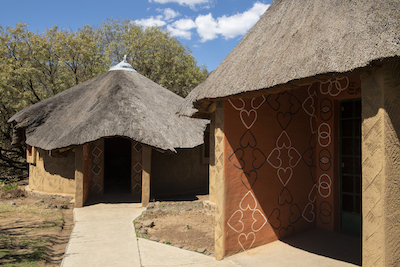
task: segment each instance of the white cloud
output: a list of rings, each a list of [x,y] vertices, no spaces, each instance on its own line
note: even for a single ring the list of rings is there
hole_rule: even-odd
[[[265,12],[269,5],[258,2],[254,3],[252,8],[242,13],[238,13],[231,16],[224,15],[215,19],[211,13],[204,15],[198,15],[194,21],[191,19],[186,18],[177,20],[172,23],[170,23],[174,18],[181,15],[180,13],[175,11],[170,8],[160,9],[156,10],[164,15],[152,16],[147,19],[134,20],[135,23],[144,27],[158,26],[163,27],[165,26],[172,36],[190,40],[192,36],[192,30],[195,29],[200,37],[202,42],[204,42],[218,38],[218,36],[222,36],[226,39],[234,38],[239,36],[242,37],[259,19],[261,15]],[[149,0],[149,2],[156,2],[161,3],[176,2],[182,4],[193,5],[197,3],[203,3],[210,2],[210,0]]]
[[[217,21],[212,17],[211,13],[207,14],[209,15],[200,15],[196,18],[195,22],[197,27],[197,31],[200,36],[201,37],[203,42],[217,38],[217,34],[220,33]]]
[[[181,19],[176,21],[170,25],[167,26],[167,30],[171,33],[172,36],[179,37],[190,40],[191,38],[191,34],[192,34],[190,30],[196,27],[196,25],[194,21],[190,19]]]
[[[217,38],[219,34],[228,39],[233,38],[240,35],[244,35],[258,20],[260,17],[266,10],[270,6],[259,2],[256,2],[250,10],[230,16],[225,15],[214,20],[210,12],[208,15],[199,15],[195,20],[197,28],[197,31],[201,38],[202,43],[203,42]]]
[[[177,28],[181,29],[182,30],[188,30],[192,29],[196,27],[196,25],[194,21],[190,19],[182,19],[175,21],[172,25]]]
[[[168,8],[162,9],[158,8],[156,9],[159,13],[160,12],[164,14],[164,18],[165,20],[169,20],[181,15],[179,12],[177,12],[170,8]]]
[[[152,2],[163,4],[170,3],[177,3],[180,5],[184,5],[188,6],[193,9],[195,8],[195,5],[204,4],[209,3],[211,1],[209,0],[149,0],[150,4]]]
[[[166,22],[162,20],[162,16],[157,16],[155,17],[151,16],[150,18],[146,19],[134,20],[135,23],[142,26],[146,28],[147,27],[157,26],[161,27],[166,25],[167,24]]]

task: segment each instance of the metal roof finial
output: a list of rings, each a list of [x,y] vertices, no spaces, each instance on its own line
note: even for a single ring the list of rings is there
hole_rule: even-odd
[[[127,61],[126,57],[128,56],[126,55],[124,55],[123,61],[122,61],[116,65],[111,67],[109,70],[109,71],[120,70],[130,71],[137,72]]]

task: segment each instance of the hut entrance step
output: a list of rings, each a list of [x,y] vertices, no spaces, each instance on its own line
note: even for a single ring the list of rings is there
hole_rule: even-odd
[[[113,137],[111,138],[105,138],[105,150],[104,173],[104,194],[131,194],[131,152],[132,142],[130,139],[119,137]]]

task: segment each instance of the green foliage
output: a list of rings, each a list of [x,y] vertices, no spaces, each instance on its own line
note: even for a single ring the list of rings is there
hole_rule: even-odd
[[[109,20],[99,29],[102,46],[108,63],[118,63],[125,53],[130,64],[141,74],[164,87],[184,97],[195,87],[203,81],[204,81],[208,73],[204,67],[198,67],[196,62],[189,49],[184,47],[176,38],[171,37],[168,33],[161,29],[156,27],[152,27],[144,29],[128,20],[121,21]]]
[[[24,158],[25,154],[24,148],[13,148],[10,143],[12,126],[6,122],[11,116],[21,109],[54,95],[64,90],[107,71],[109,67],[121,61],[125,53],[129,62],[138,72],[164,87],[184,97],[196,86],[206,79],[208,71],[203,67],[199,67],[189,49],[184,47],[180,42],[162,29],[154,27],[144,29],[128,20],[118,21],[109,19],[99,27],[85,26],[76,31],[59,29],[56,25],[42,33],[28,31],[26,24],[19,23],[13,28],[8,26],[5,30],[0,24],[0,166],[2,170],[0,176],[16,175],[27,168]],[[7,174],[4,173],[4,167],[13,170]]]
[[[2,181],[0,181],[0,188],[3,190],[8,191],[18,188],[18,185],[15,183],[5,183]]]

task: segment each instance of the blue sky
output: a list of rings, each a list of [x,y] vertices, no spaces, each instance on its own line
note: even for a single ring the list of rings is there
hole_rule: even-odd
[[[0,13],[0,25],[4,28],[8,26],[14,27],[19,22],[28,23],[28,30],[43,32],[48,28],[57,25],[61,28],[76,30],[85,25],[100,26],[107,18],[120,19],[129,19],[145,27],[157,24],[167,30],[185,46],[189,47],[197,61],[198,65],[205,64],[210,72],[215,69],[218,65],[235,46],[243,36],[255,23],[268,7],[272,0],[136,0],[79,0],[60,1],[54,0],[17,0],[13,1],[2,1]]]

